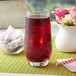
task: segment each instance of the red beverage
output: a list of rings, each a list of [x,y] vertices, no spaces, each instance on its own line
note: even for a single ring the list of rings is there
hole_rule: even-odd
[[[48,17],[45,15],[31,15],[28,17],[26,17],[26,28],[25,32],[26,30],[25,43],[25,54],[28,60],[32,62],[42,62],[48,60],[49,60],[49,59],[51,55],[52,49],[51,34],[50,19],[50,17]]]

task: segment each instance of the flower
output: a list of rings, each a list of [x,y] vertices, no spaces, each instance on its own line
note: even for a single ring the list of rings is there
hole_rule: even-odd
[[[72,18],[74,23],[76,24],[76,12],[72,14]]]
[[[72,19],[71,14],[67,14],[69,15],[65,15],[65,17],[61,19],[60,23],[61,23],[62,26],[69,25],[67,26],[71,26],[71,23],[73,26],[73,22]]]
[[[76,23],[76,6],[71,8],[69,9],[71,10],[69,10],[71,14],[73,22],[74,22],[75,25]]]
[[[70,24],[72,21],[72,19],[71,14],[67,14],[69,15],[65,15],[65,17],[64,17],[66,21],[68,21]]]
[[[64,19],[66,18],[62,18],[60,21],[60,23],[63,27],[64,26],[66,25],[64,24],[68,22]]]
[[[71,8],[58,8],[54,9],[57,11],[52,11],[52,13],[56,13],[55,14],[57,22],[58,23],[62,25],[63,26],[76,26],[76,6],[75,6]]]
[[[69,12],[72,13],[76,12],[76,6],[75,6],[71,8],[69,8]]]
[[[66,14],[69,14],[69,10],[65,8],[56,8],[55,10],[57,11],[52,11],[52,13],[55,13],[57,21],[59,22],[62,18],[60,17],[65,17]]]

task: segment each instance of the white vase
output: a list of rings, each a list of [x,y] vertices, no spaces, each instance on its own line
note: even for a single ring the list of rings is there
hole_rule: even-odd
[[[63,52],[76,52],[76,26],[66,26],[64,27],[60,26],[60,27],[55,40],[56,48]]]

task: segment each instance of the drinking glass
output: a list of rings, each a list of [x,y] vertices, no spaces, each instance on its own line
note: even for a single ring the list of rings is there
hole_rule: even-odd
[[[26,19],[25,35],[25,43],[24,48],[25,46],[25,55],[27,59],[31,66],[39,67],[43,67],[47,65],[51,55],[52,51],[52,46],[51,35],[51,31],[50,18],[50,14],[49,10],[45,9],[34,9],[29,12],[27,12]]]

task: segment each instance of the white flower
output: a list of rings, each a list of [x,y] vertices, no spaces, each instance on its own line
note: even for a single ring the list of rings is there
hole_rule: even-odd
[[[66,14],[68,15],[65,15],[64,19],[71,24],[72,22],[71,14]]]

